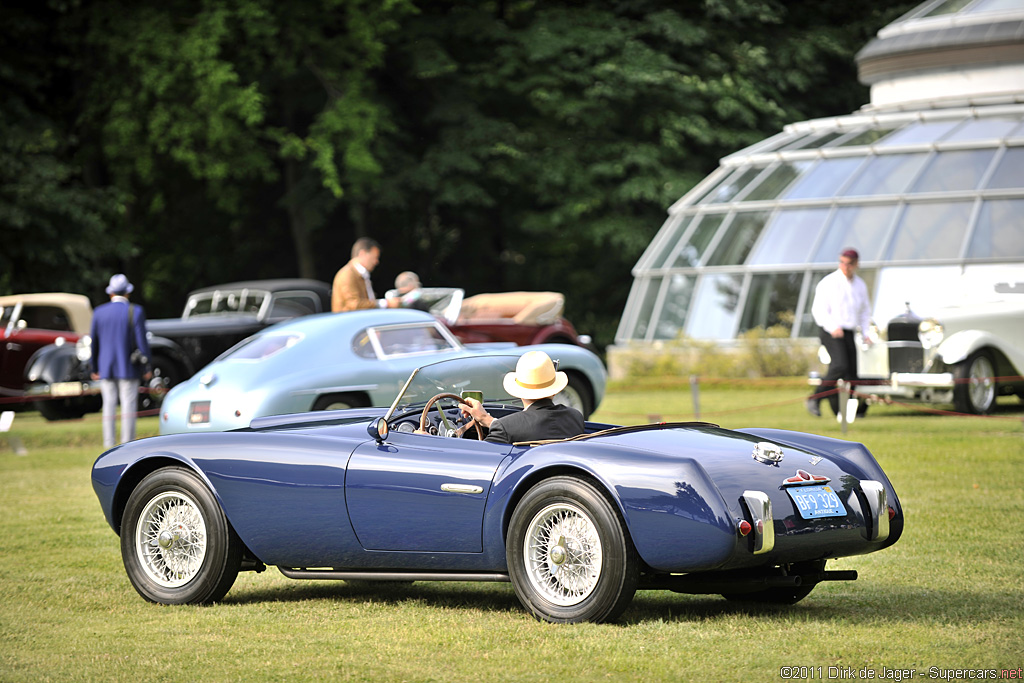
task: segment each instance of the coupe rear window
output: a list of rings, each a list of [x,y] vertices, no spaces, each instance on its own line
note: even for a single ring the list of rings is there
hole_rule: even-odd
[[[387,327],[369,328],[356,336],[353,342],[353,349],[356,354],[365,358],[382,358],[405,355],[442,352],[459,348],[457,343],[443,334],[436,324],[409,324]]]
[[[289,334],[267,334],[254,337],[236,349],[230,357],[236,360],[262,360],[296,344],[302,339],[302,335],[297,333]]]
[[[193,295],[187,303],[184,318],[221,313],[258,313],[268,292],[259,290],[241,289],[239,290],[219,290]]]

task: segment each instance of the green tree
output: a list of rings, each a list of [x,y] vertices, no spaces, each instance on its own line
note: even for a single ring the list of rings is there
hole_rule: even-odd
[[[120,194],[114,189],[87,182],[85,169],[76,157],[81,145],[67,121],[62,103],[67,82],[62,64],[67,55],[49,31],[60,12],[41,2],[33,8],[7,7],[0,9],[0,21],[5,29],[0,35],[0,292],[65,291],[86,291],[104,277],[101,265],[108,241],[108,226],[117,219]]]
[[[396,18],[406,11],[404,0],[304,0],[282,3],[265,0],[174,0],[156,5],[99,0],[82,5],[83,48],[91,57],[82,70],[82,126],[98,134],[100,158],[113,183],[132,197],[123,228],[126,237],[147,248],[147,270],[151,281],[180,281],[182,266],[196,250],[209,257],[227,248],[244,259],[261,253],[259,242],[272,242],[287,229],[297,261],[288,271],[315,277],[315,234],[347,191],[360,196],[380,171],[369,144],[387,124],[387,113],[375,100],[369,73],[382,61],[384,36],[397,28]],[[191,206],[203,210],[181,241],[181,226],[191,221],[180,213]],[[273,196],[272,210],[286,217],[287,227],[269,224],[267,194]],[[200,274],[207,260],[200,258],[191,267]],[[193,195],[201,187],[210,203]],[[245,234],[262,219],[257,231]],[[222,234],[210,240],[211,230]]]
[[[423,4],[394,37],[381,89],[390,97],[397,126],[384,142],[385,169],[371,207],[382,223],[405,226],[408,258],[427,280],[443,277],[471,287],[553,289],[569,293],[569,317],[609,341],[629,291],[631,266],[663,222],[667,208],[716,167],[719,158],[779,131],[786,122],[847,112],[867,100],[867,89],[857,85],[853,55],[882,24],[910,6],[874,5],[746,0],[587,2],[485,2],[450,0]]]

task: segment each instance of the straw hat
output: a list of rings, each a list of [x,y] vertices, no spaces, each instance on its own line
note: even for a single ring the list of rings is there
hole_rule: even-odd
[[[568,385],[568,378],[565,372],[556,372],[553,362],[547,354],[541,351],[531,351],[522,355],[517,363],[516,372],[506,374],[503,383],[504,388],[507,393],[514,397],[531,400],[551,397],[563,390]]]

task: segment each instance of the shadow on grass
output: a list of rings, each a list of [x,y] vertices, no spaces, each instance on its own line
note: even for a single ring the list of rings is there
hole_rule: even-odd
[[[1019,590],[1002,593],[922,590],[911,587],[888,587],[869,592],[812,595],[795,605],[780,605],[743,601],[729,601],[717,595],[684,595],[663,591],[639,591],[618,621],[621,626],[653,622],[701,622],[741,616],[831,622],[839,620],[846,624],[867,626],[883,622],[931,624],[965,619],[979,622],[1016,616],[1023,596]],[[408,583],[323,581],[296,581],[289,585],[229,594],[222,604],[248,604],[262,602],[298,602],[315,600],[392,605],[416,604],[431,608],[464,609],[528,614],[508,583],[425,582]]]
[[[370,581],[360,582],[331,581],[295,581],[288,585],[228,594],[222,604],[246,604],[254,602],[282,602],[316,600],[350,601],[362,603],[367,601],[383,604],[421,603],[430,607],[447,608],[471,608],[502,611],[518,608],[520,604],[508,583],[424,582],[407,583]]]

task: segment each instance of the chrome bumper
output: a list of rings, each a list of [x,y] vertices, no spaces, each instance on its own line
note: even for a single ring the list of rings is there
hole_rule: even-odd
[[[28,386],[25,391],[25,396],[32,397],[67,398],[89,395],[95,395],[100,393],[99,382],[90,380],[85,382],[57,382],[50,384],[37,384]]]

